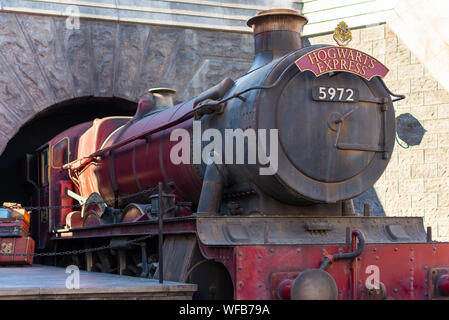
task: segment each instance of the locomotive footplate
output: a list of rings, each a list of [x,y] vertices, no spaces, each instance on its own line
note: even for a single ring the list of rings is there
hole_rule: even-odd
[[[163,234],[196,233],[202,244],[212,246],[260,245],[267,244],[321,244],[334,243],[341,244],[350,242],[349,234],[351,230],[360,230],[364,233],[367,243],[425,243],[427,240],[422,218],[416,217],[366,217],[358,216],[336,217],[296,217],[278,216],[242,217],[193,216],[189,217],[171,218],[164,219],[164,225]],[[158,224],[154,220],[129,223],[122,223],[75,228],[64,232],[54,234],[53,239],[69,239],[99,237],[130,236],[158,234]]]
[[[80,228],[75,228],[68,230],[54,233],[51,239],[54,240],[67,239],[71,239],[111,237],[150,235],[158,235],[158,221],[141,221],[139,222],[125,222],[105,225],[87,226]],[[185,218],[170,218],[164,219],[163,233],[167,234],[192,233],[196,232],[195,222],[196,218],[194,217],[189,217]]]
[[[263,217],[202,217],[197,219],[197,227],[199,239],[203,244],[212,246],[241,245],[286,244],[292,245],[297,244],[323,244],[334,243],[341,244],[350,242],[350,232],[357,229],[363,231],[367,243],[402,243],[406,242],[421,243],[426,242],[426,233],[423,226],[422,218],[388,217],[363,217],[359,216],[335,217],[307,217],[265,216]]]

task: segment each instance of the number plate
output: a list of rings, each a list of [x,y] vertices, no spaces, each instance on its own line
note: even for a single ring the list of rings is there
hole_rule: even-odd
[[[320,86],[316,86],[312,88],[312,94],[313,100],[318,101],[344,102],[350,103],[359,101],[359,93],[357,88],[330,87]]]

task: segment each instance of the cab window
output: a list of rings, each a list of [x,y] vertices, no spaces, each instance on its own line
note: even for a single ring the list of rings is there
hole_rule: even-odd
[[[48,159],[48,148],[41,152],[40,157],[40,181],[42,186],[47,185],[48,183],[48,174],[49,170]]]
[[[64,138],[52,147],[52,167],[57,168],[63,168],[61,167],[69,162],[69,142],[68,138]]]

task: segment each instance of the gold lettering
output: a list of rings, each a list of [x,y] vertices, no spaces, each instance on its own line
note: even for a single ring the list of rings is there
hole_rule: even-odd
[[[374,58],[371,58],[370,65],[369,67],[372,69],[374,68],[374,64],[375,60]]]
[[[351,60],[354,60],[353,51],[354,50],[349,50],[349,55],[347,55],[351,57]]]
[[[326,65],[327,66],[326,71],[329,69],[329,70],[333,70],[331,63],[330,65],[331,61],[329,58],[329,60],[325,60],[324,62]]]
[[[319,59],[321,60],[325,60],[327,57],[326,51],[322,50],[318,51],[318,55],[317,53]],[[323,59],[320,55],[320,53],[323,53],[324,57],[323,55]]]
[[[337,65],[339,64],[339,60],[338,59],[334,59],[333,62],[333,69],[337,69]]]
[[[328,55],[331,59],[335,59],[336,57],[336,55],[335,48],[330,48],[328,51]],[[331,55],[331,50],[333,53],[333,55]]]
[[[341,59],[340,62],[341,67],[342,71],[344,67],[345,71],[346,69],[347,71],[346,60]]]
[[[356,61],[359,61],[361,64],[361,52],[357,51],[356,54]]]
[[[324,67],[321,61],[320,61],[316,63],[318,64],[317,65],[319,69],[319,72],[320,74],[324,72]]]
[[[360,73],[361,71],[360,70],[361,64],[357,62],[356,65],[356,73]]]
[[[349,71],[355,71],[354,68],[354,62],[355,61],[351,60],[349,62]]]
[[[363,64],[366,64],[367,63],[368,55],[364,54],[363,55],[365,56],[365,60],[364,60]]]
[[[316,62],[318,62],[318,58],[316,54],[316,52],[311,52],[313,53],[309,53],[308,56],[312,65]],[[314,62],[312,58],[315,58],[316,61]]]
[[[339,48],[336,48],[339,58],[346,58],[346,56],[348,49],[346,49],[338,47]]]
[[[366,72],[367,66],[363,65],[362,68],[362,72],[361,73],[362,75],[366,75]]]

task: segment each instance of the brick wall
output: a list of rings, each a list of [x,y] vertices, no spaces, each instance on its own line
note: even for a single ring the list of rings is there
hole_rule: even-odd
[[[376,195],[386,214],[390,216],[423,216],[425,226],[431,226],[434,239],[441,241],[449,241],[449,94],[432,76],[425,67],[387,25],[387,24],[352,30],[353,39],[350,46],[368,53],[385,63],[390,70],[385,79],[386,84],[393,92],[407,95],[406,99],[395,103],[396,116],[405,113],[409,113],[419,120],[426,132],[420,144],[404,149],[396,143],[389,166],[386,171],[374,186],[375,193],[371,192],[370,196]],[[335,44],[331,34],[308,38],[312,44],[320,43]]]

